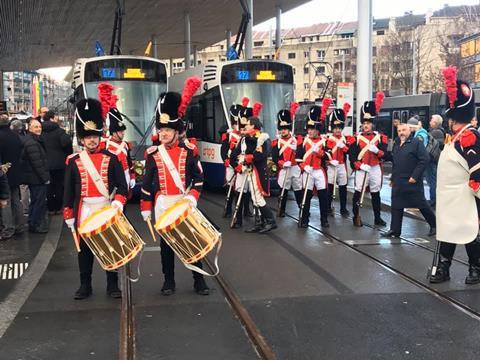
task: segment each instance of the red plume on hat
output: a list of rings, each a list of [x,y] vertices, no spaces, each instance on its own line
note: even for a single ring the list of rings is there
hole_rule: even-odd
[[[330,98],[327,97],[323,99],[322,103],[320,119],[321,121],[325,121],[327,112],[329,108],[333,101],[331,98]]]
[[[345,117],[347,117],[349,112],[351,108],[351,105],[347,102],[346,101],[343,105],[343,111],[345,115]]]
[[[247,97],[243,97],[241,101],[242,102],[242,106],[245,107],[247,107],[250,101],[251,100]]]
[[[296,102],[292,102],[290,105],[290,113],[292,121],[294,120],[295,114],[300,105]]]
[[[179,116],[182,117],[185,115],[186,110],[194,95],[201,85],[202,80],[198,77],[190,77],[186,79],[184,87],[181,98],[181,101],[177,111],[178,111]]]
[[[252,109],[253,115],[254,117],[258,117],[262,108],[263,108],[263,104],[259,102],[255,102]]]
[[[109,111],[111,106],[111,102],[112,94],[114,88],[111,84],[104,82],[105,83],[101,83],[97,86],[98,92],[98,97],[100,101],[101,105],[102,115],[103,119],[106,119],[106,117]]]
[[[457,70],[455,66],[450,65],[442,70],[442,73],[444,77],[446,92],[449,101],[450,107],[450,108],[454,108],[455,101],[457,100]]]
[[[375,106],[375,110],[377,114],[378,114],[383,103],[385,96],[384,92],[380,91],[376,93]]]

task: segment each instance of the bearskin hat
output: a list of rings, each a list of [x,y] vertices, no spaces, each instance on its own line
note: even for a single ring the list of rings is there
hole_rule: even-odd
[[[103,119],[101,103],[95,99],[88,98],[79,100],[76,104],[75,117],[75,128],[77,137],[82,138],[93,135],[101,137],[103,133],[104,121]]]
[[[367,121],[372,122],[379,112],[382,105],[385,96],[383,92],[377,92],[375,100],[365,101],[361,108],[361,122]]]
[[[332,111],[329,116],[328,127],[330,132],[332,129],[337,128],[343,129],[345,126],[346,120],[351,107],[349,103],[344,103],[343,108],[337,108]]]
[[[240,112],[242,109],[243,108],[242,105],[236,104],[232,104],[229,110],[230,120],[231,127],[232,126],[237,125],[238,122],[240,118],[239,116]]]
[[[448,118],[460,123],[469,123],[475,115],[475,100],[473,91],[469,84],[462,80],[457,80],[457,76],[456,67],[450,66],[443,70],[446,92],[446,110],[445,112]]]
[[[322,131],[324,127],[321,122],[320,119],[321,111],[321,107],[316,105],[315,105],[310,108],[310,109],[307,116],[306,127],[306,129],[315,129],[321,132]]]

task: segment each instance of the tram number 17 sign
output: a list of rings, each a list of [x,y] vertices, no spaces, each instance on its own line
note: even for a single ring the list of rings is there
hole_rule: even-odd
[[[337,86],[337,107],[342,108],[344,103],[348,102],[351,106],[350,110],[347,116],[353,116],[354,100],[354,84],[351,82],[339,82]]]

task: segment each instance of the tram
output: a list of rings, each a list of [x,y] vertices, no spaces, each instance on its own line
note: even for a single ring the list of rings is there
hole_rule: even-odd
[[[117,55],[82,58],[75,61],[73,72],[72,87],[74,91],[74,101],[89,97],[98,99],[98,84],[108,81],[114,88],[114,92],[118,97],[117,107],[127,121],[125,140],[133,146],[145,146],[149,144],[150,140],[151,129],[154,124],[152,120],[157,99],[160,93],[167,91],[167,73],[165,63],[154,58],[139,56]],[[143,155],[143,151],[133,151],[133,154]]]
[[[169,78],[169,90],[181,92],[186,78],[196,75],[202,79],[202,87],[193,99],[186,112],[187,130],[187,136],[197,138],[201,159],[205,174],[205,185],[212,188],[218,188],[224,186],[224,168],[220,152],[220,137],[219,130],[224,124],[228,124],[230,106],[235,103],[241,104],[241,99],[246,96],[250,99],[250,107],[255,102],[261,102],[263,106],[260,116],[265,131],[269,134],[271,139],[276,136],[276,115],[282,108],[289,108],[290,104],[294,99],[293,68],[290,64],[273,60],[238,60],[227,62],[211,62],[197,66],[184,72],[175,75]]]

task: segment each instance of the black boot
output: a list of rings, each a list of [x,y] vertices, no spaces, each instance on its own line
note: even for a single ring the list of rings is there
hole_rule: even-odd
[[[228,198],[228,202],[226,199],[226,204],[223,215],[224,218],[228,218],[232,216],[232,204],[235,204],[235,196],[236,192],[232,191],[229,200]]]
[[[334,185],[332,184],[328,184],[328,215],[333,217],[334,215],[334,209],[332,208],[333,196]]]
[[[470,264],[468,274],[465,280],[465,284],[476,284],[480,283],[480,265],[474,265]]]
[[[450,280],[449,269],[451,264],[451,260],[440,256],[440,260],[435,274],[434,276],[430,276],[429,282],[432,283],[441,283]]]
[[[381,218],[381,204],[380,193],[378,192],[374,192],[376,193],[371,193],[371,197],[372,207],[374,212],[374,216],[375,220],[374,219],[374,224],[380,226],[386,226],[386,222]]]
[[[357,191],[355,191],[353,196],[352,203],[352,210],[354,215],[353,218],[353,222],[354,226],[359,227],[363,226],[359,212],[359,203],[361,196],[361,192]]]
[[[254,226],[246,230],[245,231],[245,232],[250,233],[260,232],[264,227],[264,221],[260,212],[256,207],[254,210]]]
[[[195,277],[193,286],[196,293],[200,295],[209,295],[209,290],[210,290],[205,281],[203,276],[199,275],[201,276]]]
[[[296,190],[298,191],[294,191],[294,194],[296,202],[298,207],[300,208],[301,206],[303,195],[303,191],[301,190]]]
[[[313,191],[311,190],[307,190],[307,192],[303,211],[300,226],[302,228],[308,228],[309,224],[309,217],[310,213],[309,213],[311,201],[311,199],[313,195]]]
[[[348,210],[347,209],[346,204],[347,206],[347,185],[343,185],[345,186],[339,186],[338,188],[340,203],[340,212],[343,217],[347,217],[350,215]]]
[[[233,226],[234,229],[242,227],[243,219],[243,196],[242,198],[242,199],[239,205],[236,216],[236,220]],[[233,206],[236,206],[238,200],[238,196],[240,196],[240,193],[238,192],[235,193],[235,198],[236,200],[234,204],[236,204]],[[246,195],[245,193],[242,195],[244,196]]]
[[[118,273],[113,271],[108,271],[106,272],[107,276],[107,295],[110,297],[117,299],[122,297],[122,293],[118,286]]]
[[[75,293],[74,298],[76,300],[82,300],[87,298],[91,296],[92,294],[91,278],[91,274],[80,274],[80,278],[81,284],[79,288]]]
[[[320,207],[321,221],[321,225],[324,229],[329,227],[328,218],[328,209],[329,211],[328,202],[328,194],[326,189],[322,189],[324,190],[318,190],[318,195]]]
[[[165,277],[165,280],[161,290],[161,294],[164,296],[169,296],[175,293],[176,289],[176,285],[174,279]]]
[[[265,221],[265,223],[262,230],[259,231],[259,233],[264,234],[268,232],[277,228],[277,226],[274,215],[271,210],[267,205],[264,206],[259,208],[261,214]]]
[[[288,190],[284,190],[283,197],[282,199],[279,199],[279,206],[278,217],[285,217],[285,212],[288,196]]]
[[[250,192],[247,192],[243,194],[243,200],[242,198],[243,206],[243,215],[246,217],[253,217],[254,215],[251,211],[250,205],[251,201],[251,196]]]

